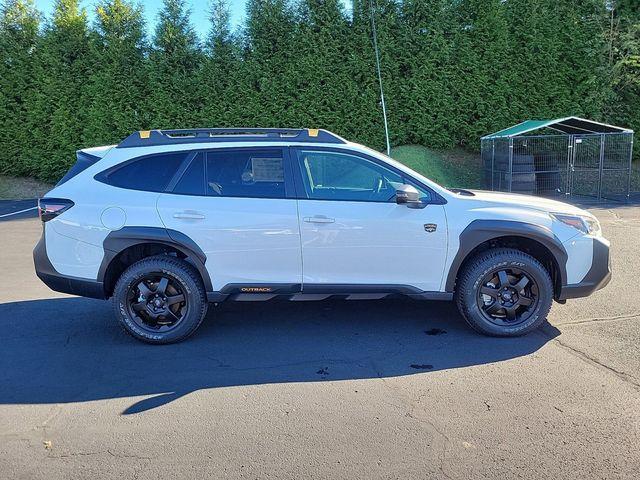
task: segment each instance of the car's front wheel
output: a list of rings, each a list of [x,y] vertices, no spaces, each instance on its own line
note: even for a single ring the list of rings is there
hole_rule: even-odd
[[[147,343],[160,344],[174,343],[186,339],[197,329],[204,319],[207,309],[206,293],[196,270],[184,260],[166,255],[158,255],[140,260],[127,268],[116,283],[113,295],[113,304],[117,318],[125,331],[134,337]]]
[[[530,255],[516,249],[498,248],[480,253],[465,266],[458,279],[456,291],[456,302],[461,314],[472,328],[484,334],[496,336],[516,336],[525,334],[537,328],[545,321],[553,300],[553,285],[548,271],[540,262]]]

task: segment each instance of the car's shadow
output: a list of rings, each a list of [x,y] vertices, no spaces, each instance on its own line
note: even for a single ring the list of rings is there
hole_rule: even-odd
[[[536,351],[558,332],[553,327],[519,338],[505,339],[484,337],[471,331],[460,318],[452,303],[410,301],[412,300],[238,303],[212,308],[205,322],[192,338],[182,343],[168,346],[152,346],[141,343],[125,335],[115,322],[110,303],[80,298],[62,298],[0,304],[0,330],[2,334],[0,353],[0,404],[64,403],[123,397],[148,396],[125,410],[126,415],[157,407],[196,390],[235,386],[289,382],[312,382],[402,376],[508,360]]]

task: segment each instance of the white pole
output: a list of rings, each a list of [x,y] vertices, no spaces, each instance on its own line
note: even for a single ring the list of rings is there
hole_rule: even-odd
[[[374,0],[370,0],[370,8],[372,28],[373,40],[376,60],[377,72],[380,86],[381,104],[382,105],[385,133],[387,152],[387,156],[391,154],[386,108],[383,87],[377,41],[377,35],[375,23],[374,4]]]

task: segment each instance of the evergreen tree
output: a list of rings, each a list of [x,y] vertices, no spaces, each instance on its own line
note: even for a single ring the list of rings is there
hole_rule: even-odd
[[[505,3],[510,26],[513,51],[511,58],[513,73],[512,87],[517,94],[512,101],[514,118],[550,118],[581,113],[597,116],[606,93],[602,88],[607,82],[603,74],[602,10],[600,1],[584,0],[580,2],[557,2],[553,0],[512,0]]]
[[[617,117],[621,123],[631,128],[636,132],[640,132],[640,22],[636,21],[630,25],[621,36],[621,39],[614,71],[615,76],[614,85],[618,99],[617,103],[621,108],[620,112]],[[640,149],[636,148],[635,152],[636,158],[640,158]]]
[[[205,46],[206,55],[199,73],[198,90],[201,103],[200,124],[209,127],[224,127],[245,126],[245,112],[253,108],[251,102],[256,97],[242,67],[241,49],[231,31],[229,7],[226,0],[214,0],[211,5],[210,16],[211,28]]]
[[[142,12],[140,8],[123,0],[105,0],[98,4],[96,11],[96,30],[92,43],[92,55],[96,56],[97,64],[88,81],[87,92],[89,105],[84,140],[86,145],[101,145],[117,142],[135,130],[149,128],[150,122],[149,116],[145,109],[146,103],[145,99],[149,92],[146,79],[145,58],[146,47]]]
[[[565,100],[558,95],[555,73],[559,67],[557,45],[553,44],[558,21],[551,15],[548,0],[513,0],[505,4],[510,28],[512,53],[505,61],[509,63],[509,68],[513,70],[513,75],[510,83],[513,93],[511,100],[511,112],[514,120],[521,121],[528,118],[552,118],[556,112],[549,111],[551,105],[566,107]]]
[[[243,84],[249,85],[250,90],[246,91],[248,108],[244,108],[243,119],[245,125],[268,127],[294,126],[294,109],[298,107],[292,100],[292,85],[296,71],[291,70],[292,61],[296,53],[293,48],[293,39],[295,32],[295,20],[292,12],[285,0],[249,0],[247,4],[247,16],[244,37],[244,50],[241,74],[244,79]]]
[[[402,52],[404,51],[403,36],[404,27],[401,12],[401,3],[397,0],[376,0],[369,3],[369,7],[373,6],[374,12],[382,78],[384,90],[391,143],[397,145],[406,143],[409,137],[409,132],[405,124],[406,113],[402,93],[403,82],[402,61]],[[369,57],[375,61],[375,54],[372,41]],[[377,81],[377,71],[372,69],[372,73]]]
[[[25,127],[29,120],[29,112],[27,108],[27,100],[36,87],[32,74],[34,65],[34,57],[40,18],[32,0],[11,0],[1,5],[0,13],[0,174],[27,175],[33,173],[28,169],[25,148],[33,141],[32,133]]]
[[[186,8],[184,0],[165,0],[163,8],[159,15],[159,20],[155,33],[153,45],[149,58],[148,110],[150,114],[150,124],[155,128],[182,128],[194,126],[197,120],[198,97],[197,86],[197,74],[202,57],[199,47],[197,37],[189,20],[189,12]]]
[[[403,49],[397,53],[401,57],[404,80],[399,89],[405,112],[404,124],[407,129],[407,138],[410,142],[435,147],[450,147],[456,143],[455,131],[460,121],[454,95],[456,83],[454,45],[451,39],[456,38],[458,27],[451,2],[440,0],[427,3],[421,0],[406,0],[404,4]]]
[[[417,143],[441,149],[459,145],[477,149],[479,136],[527,118],[548,118],[576,114],[640,129],[640,0],[353,0],[351,19],[340,0],[248,0],[244,29],[231,32],[228,0],[213,0],[210,13],[211,31],[201,47],[191,25],[185,0],[165,0],[149,49],[146,43],[142,11],[129,0],[100,0],[94,25],[90,26],[78,0],[57,0],[52,18],[39,30],[39,15],[31,0],[7,0],[0,10],[0,173],[55,179],[74,161],[74,149],[116,142],[136,129],[201,126],[322,127],[382,150],[385,142],[371,20],[375,18],[385,96],[392,144]]]
[[[513,122],[515,117],[509,109],[516,93],[511,86],[513,70],[510,58],[518,53],[511,50],[509,28],[504,1],[498,0],[462,0],[457,8],[459,23],[454,51],[454,96],[459,115],[459,123],[456,127],[458,144],[477,148],[479,136],[496,131]]]
[[[408,136],[404,116],[406,109],[402,104],[403,99],[398,87],[402,82],[402,77],[399,72],[400,64],[398,60],[400,50],[401,35],[398,6],[393,0],[389,1],[355,0],[353,4],[353,17],[347,45],[346,59],[353,92],[350,96],[350,103],[344,106],[345,127],[351,129],[344,134],[379,151],[385,148],[384,122],[373,40],[372,15],[375,19],[381,68],[390,134],[392,144],[402,143]]]
[[[576,115],[603,120],[603,112],[607,105],[613,101],[613,94],[609,84],[610,71],[607,67],[606,40],[602,33],[606,20],[606,11],[604,3],[600,0],[582,0],[578,1],[552,3],[552,15],[558,19],[557,33],[552,40],[558,47],[559,56],[558,60],[557,81],[563,85],[567,96],[566,103],[561,114]]]
[[[640,0],[619,0],[611,2],[608,14],[609,18],[609,33],[610,55],[609,65],[612,71],[611,82],[615,97],[606,113],[611,122],[618,123],[633,129],[636,133],[640,131]],[[635,159],[640,158],[640,149],[635,147]]]
[[[80,9],[78,0],[57,0],[51,22],[45,28],[37,49],[35,67],[33,75],[38,86],[28,100],[30,114],[29,123],[34,139],[30,146],[29,167],[32,174],[45,179],[57,179],[75,162],[75,151],[83,146],[79,134],[83,130],[87,117],[87,105],[82,94],[87,78],[95,66],[89,46],[89,36],[86,12]]]
[[[290,69],[293,73],[289,95],[292,109],[290,117],[292,125],[325,128],[330,129],[338,133],[351,134],[357,125],[349,129],[344,119],[346,108],[353,103],[354,84],[344,59],[348,53],[347,49],[349,28],[341,2],[337,0],[303,0],[298,7],[298,26],[293,41],[296,54],[291,60]]]

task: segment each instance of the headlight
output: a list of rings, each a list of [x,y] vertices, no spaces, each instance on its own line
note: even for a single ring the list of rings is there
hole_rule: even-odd
[[[551,217],[565,224],[575,228],[584,233],[596,236],[601,235],[601,228],[597,219],[589,216],[579,216],[556,213],[552,213]]]

